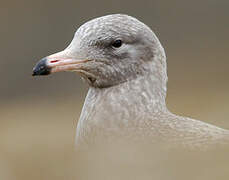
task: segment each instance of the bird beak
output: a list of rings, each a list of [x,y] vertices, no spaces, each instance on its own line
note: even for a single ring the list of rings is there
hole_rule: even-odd
[[[33,69],[33,76],[44,75],[48,75],[55,72],[68,71],[77,71],[77,69],[79,69],[81,65],[89,61],[90,60],[78,60],[73,58],[69,56],[69,53],[65,50],[60,52],[46,57],[42,59],[37,63]]]

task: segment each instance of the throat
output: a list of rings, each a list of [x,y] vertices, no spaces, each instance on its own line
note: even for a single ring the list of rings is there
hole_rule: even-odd
[[[114,86],[107,88],[90,88],[85,101],[77,127],[76,134],[76,146],[86,141],[90,141],[94,139],[98,136],[106,137],[108,133],[109,134],[117,134],[118,136],[123,133],[129,131],[135,132],[137,127],[139,128],[147,124],[147,119],[151,119],[159,114],[164,114],[161,112],[166,112],[167,110],[165,102],[166,87],[162,86],[161,82],[149,76],[145,76]]]
[[[156,78],[152,78],[151,76],[142,76],[130,81],[114,86],[107,88],[97,88],[91,87],[87,95],[83,109],[81,114],[80,121],[87,121],[91,120],[95,122],[97,121],[109,119],[115,119],[115,121],[121,121],[127,119],[131,119],[132,115],[134,117],[141,115],[148,114],[146,115],[157,113],[162,111],[166,111],[166,105],[165,101],[166,93],[166,84],[164,84]]]

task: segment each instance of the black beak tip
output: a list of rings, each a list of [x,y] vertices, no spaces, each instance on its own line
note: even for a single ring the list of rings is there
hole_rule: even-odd
[[[47,60],[48,59],[44,58],[42,59],[37,63],[33,69],[32,76],[48,75],[51,73],[51,68],[47,66]]]

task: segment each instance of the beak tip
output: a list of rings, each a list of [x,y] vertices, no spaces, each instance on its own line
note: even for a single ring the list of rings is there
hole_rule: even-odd
[[[43,59],[39,61],[33,69],[32,76],[45,75],[47,75],[51,73],[51,68],[47,66],[46,61],[47,63],[47,59],[45,58],[43,58]]]
[[[32,72],[32,76],[36,76],[36,73],[34,72]]]

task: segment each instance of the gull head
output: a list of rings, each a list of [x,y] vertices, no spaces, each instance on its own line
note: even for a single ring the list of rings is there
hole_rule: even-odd
[[[76,72],[88,82],[90,86],[101,88],[113,86],[157,71],[166,71],[165,55],[164,50],[155,34],[153,32],[149,27],[135,18],[127,15],[119,14],[114,14],[93,19],[80,26],[76,32],[73,39],[67,48],[60,52],[48,56],[40,60],[33,69],[33,75],[48,75],[56,72],[67,71]]]

